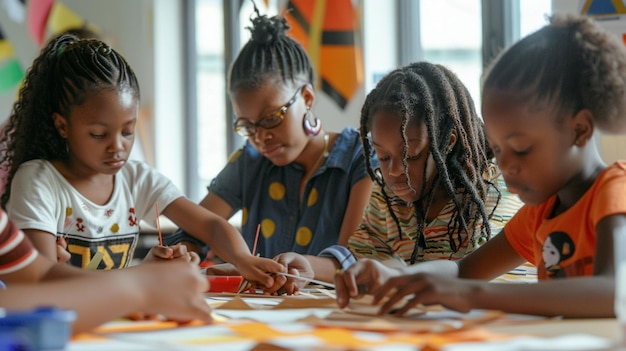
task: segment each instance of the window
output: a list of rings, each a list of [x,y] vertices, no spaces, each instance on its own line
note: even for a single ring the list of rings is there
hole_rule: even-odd
[[[547,24],[546,17],[552,14],[552,0],[525,0],[519,2],[519,10],[520,38],[521,38],[539,29],[543,26]]]
[[[422,48],[422,56],[424,60],[441,64],[451,69],[468,88],[474,100],[478,101],[480,94],[480,88],[479,83],[482,70],[482,36],[481,1],[453,0],[438,1],[426,0],[420,1],[419,18]]]
[[[481,16],[486,13],[495,14],[500,10],[511,12],[501,16],[505,19],[500,30],[505,33],[512,33],[505,39],[504,47],[529,34],[546,24],[545,16],[551,14],[551,0],[538,0],[510,1],[498,11],[483,11],[481,7],[495,5],[491,1],[443,0],[438,1],[426,0],[421,0],[419,12],[421,56],[424,60],[440,63],[454,71],[468,88],[474,100],[478,104],[480,100],[480,79],[483,68],[483,21],[500,22],[501,18],[493,18],[485,19]],[[492,49],[498,52],[502,47]]]
[[[193,38],[190,50],[191,59],[189,61],[194,67],[189,73],[192,97],[188,98],[191,105],[188,127],[189,142],[188,151],[188,164],[187,191],[190,198],[198,203],[206,194],[206,188],[210,182],[226,164],[228,155],[243,143],[245,139],[235,134],[232,129],[232,117],[226,115],[230,114],[230,104],[226,84],[228,66],[225,61],[225,31],[228,24],[224,22],[225,5],[236,6],[234,0],[230,3],[220,0],[190,0],[193,17]],[[243,1],[240,9],[234,9],[240,13],[232,25],[237,27],[231,32],[235,37],[232,44],[234,53],[238,52],[241,46],[246,43],[250,36],[249,30],[242,30],[249,25],[249,18],[253,13],[252,1]],[[256,1],[261,13],[271,15],[276,13],[276,1],[269,1],[269,8],[265,10],[263,1]]]
[[[496,52],[506,45],[536,30],[546,23],[545,16],[551,14],[552,0],[432,0],[398,0],[392,1],[370,0],[358,0],[363,12],[364,23],[363,27],[366,76],[366,92],[372,88],[378,78],[397,66],[420,60],[426,60],[443,64],[453,70],[467,86],[478,106],[480,99],[480,80],[483,64],[483,37],[484,20],[499,32],[508,33],[500,48],[490,49]],[[190,69],[188,76],[190,86],[188,126],[187,167],[187,193],[192,200],[198,201],[206,195],[206,187],[224,166],[230,153],[246,140],[232,132],[230,103],[226,89],[226,55],[234,56],[249,37],[249,31],[245,30],[253,13],[252,1],[220,0],[188,0],[188,14],[193,24],[190,29]],[[262,14],[276,15],[278,0],[269,0],[267,9],[263,0],[255,1]],[[232,41],[230,53],[225,52],[225,34],[229,34]],[[229,7],[233,7],[232,23],[225,23],[224,19]],[[485,12],[491,18],[483,19]]]

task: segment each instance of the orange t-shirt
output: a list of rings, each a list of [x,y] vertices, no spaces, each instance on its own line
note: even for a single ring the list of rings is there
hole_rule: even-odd
[[[538,279],[542,280],[578,276],[588,276],[593,274],[594,259],[596,247],[596,226],[604,218],[610,215],[622,213],[626,215],[626,161],[615,163],[606,168],[597,178],[593,184],[572,207],[555,217],[549,218],[556,200],[556,196],[552,197],[543,204],[536,206],[523,206],[504,228],[505,235],[512,246],[519,254],[537,267]]]

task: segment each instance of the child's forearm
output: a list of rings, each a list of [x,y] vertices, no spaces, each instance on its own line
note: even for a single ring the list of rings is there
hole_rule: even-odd
[[[227,262],[234,264],[236,266],[241,259],[246,257],[251,256],[251,251],[244,240],[241,234],[231,225],[226,221],[219,218],[210,223],[208,240],[204,241],[209,245],[216,255]]]
[[[87,331],[105,322],[122,316],[133,311],[137,305],[141,303],[139,294],[133,289],[135,285],[131,279],[121,279],[129,274],[119,272],[115,275],[103,272],[99,274],[84,275],[76,279],[66,279],[44,282],[37,284],[12,284],[5,290],[0,290],[0,300],[5,308],[12,310],[26,310],[44,306],[52,306],[57,308],[74,310],[77,314],[77,318],[73,325],[73,332],[78,333]],[[101,287],[111,287],[105,290]],[[76,294],[77,290],[82,293]],[[102,303],[93,303],[97,301]]]
[[[406,275],[418,273],[428,273],[447,276],[452,277],[456,277],[458,274],[458,266],[455,261],[443,260],[434,260],[432,261],[423,262],[412,265],[397,268],[401,273]]]
[[[471,304],[472,308],[501,310],[510,313],[514,313],[549,316],[578,317],[614,317],[614,281],[612,277],[594,276],[592,277],[576,277],[558,280],[528,284],[508,284],[479,282],[476,289],[467,297]]]
[[[239,259],[247,256],[251,256],[250,250],[240,234],[225,218],[221,217],[205,208],[193,203],[185,198],[179,198],[166,207],[162,213],[171,220],[182,228],[187,233],[197,239],[205,243],[222,259],[233,264],[237,264]]]
[[[305,257],[309,262],[315,274],[314,278],[320,280],[328,282],[334,282],[334,279],[337,269],[341,269],[340,265],[334,258],[328,257],[321,257],[309,255],[305,255]]]

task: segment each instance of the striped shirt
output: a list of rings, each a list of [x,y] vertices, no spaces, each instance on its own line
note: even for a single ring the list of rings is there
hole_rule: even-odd
[[[348,245],[351,252],[358,258],[366,257],[381,260],[400,258],[409,264],[415,247],[418,234],[418,223],[413,205],[409,204],[394,196],[390,189],[384,189],[390,198],[391,209],[389,209],[387,203],[379,185],[375,182],[369,204],[365,210],[362,223],[355,233],[350,237]],[[449,259],[456,260],[461,258],[473,251],[488,239],[481,230],[482,224],[482,219],[468,223],[468,228],[475,228],[470,239],[464,230],[454,235],[454,241],[461,244],[457,250],[453,250],[450,244],[450,237],[448,231],[448,225],[455,211],[455,203],[451,200],[440,212],[438,216],[424,226],[424,240],[426,245],[425,249],[418,249],[417,262],[439,259]],[[501,195],[499,202],[497,193],[494,187],[490,187],[485,203],[485,209],[488,214],[494,212],[489,222],[492,236],[498,234],[509,220],[523,204],[516,195],[509,193],[501,176],[493,180]],[[389,211],[394,212],[398,220],[402,233],[401,238],[398,232],[398,226]]]
[[[15,226],[13,222],[9,220],[5,212],[0,210],[0,275],[14,272],[24,268],[34,261],[38,254],[29,239]]]

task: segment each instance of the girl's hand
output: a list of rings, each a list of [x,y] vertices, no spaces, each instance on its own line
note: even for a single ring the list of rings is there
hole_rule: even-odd
[[[285,272],[285,267],[272,259],[257,257],[258,256],[249,255],[241,262],[233,263],[244,278],[249,281],[258,283],[258,286],[270,289],[274,286],[275,282],[274,275],[271,273],[281,272]],[[277,276],[276,280],[283,278],[282,276]]]
[[[183,321],[194,320],[211,321],[211,308],[206,302],[203,293],[208,290],[208,281],[199,271],[195,263],[190,263],[186,257],[177,257],[167,261],[155,262],[149,262],[129,269],[135,269],[135,274],[132,279],[137,286],[138,292],[142,294],[141,300],[145,303],[138,309],[148,315],[156,315],[160,314],[171,320]]]
[[[309,261],[303,255],[292,252],[286,252],[278,255],[274,257],[274,260],[286,268],[287,273],[304,277],[304,278],[311,279],[315,278],[314,271]],[[264,289],[265,292],[272,294],[278,292],[285,293],[289,295],[297,294],[299,290],[308,284],[306,280],[295,279],[278,275],[275,279],[275,283],[273,287],[269,289]]]
[[[440,304],[450,309],[462,312],[468,312],[472,308],[470,296],[481,283],[480,282],[424,273],[416,273],[416,274],[396,276],[391,278],[375,292],[374,297],[373,304],[378,304],[384,297],[389,296],[387,300],[381,307],[378,314],[383,314],[387,313],[394,308],[394,304],[399,303],[406,295],[415,295],[406,304],[394,313],[394,315],[402,315],[418,304],[430,305],[433,304]]]
[[[61,237],[57,237],[56,245],[57,257],[57,262],[60,263],[65,263],[70,260],[71,256],[71,255],[67,250],[67,243],[65,240],[65,238],[60,236]]]
[[[359,260],[348,269],[337,273],[335,277],[335,282],[337,302],[341,309],[347,306],[351,298],[356,298],[364,294],[377,292],[380,287],[391,278],[400,274],[398,270],[387,267],[378,261],[365,258]]]
[[[229,263],[219,263],[221,264],[217,264],[207,267],[206,270],[206,275],[229,276],[234,276],[241,275],[237,268],[233,265]]]
[[[154,246],[148,253],[142,262],[152,262],[164,260],[169,260],[177,258],[185,258],[189,262],[194,264],[199,265],[200,259],[198,255],[194,252],[187,251],[187,246],[180,244],[169,246]]]

